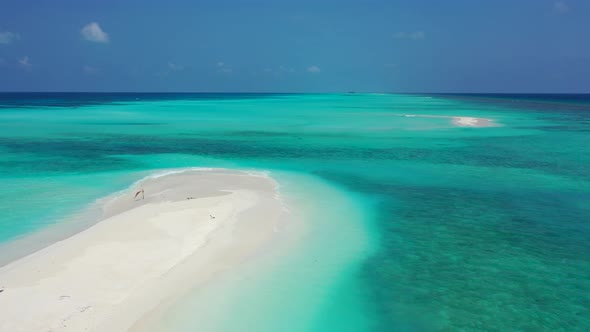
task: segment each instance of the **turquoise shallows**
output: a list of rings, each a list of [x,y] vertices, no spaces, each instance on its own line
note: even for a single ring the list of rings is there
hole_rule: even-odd
[[[165,94],[0,94],[0,241],[9,242],[53,224],[64,222],[94,200],[127,187],[156,169],[191,167],[221,167],[270,170],[293,200],[320,202],[311,218],[304,241],[269,272],[257,275],[251,286],[238,289],[225,319],[215,327],[219,331],[590,331],[590,101],[590,95],[428,95],[344,94],[317,95]],[[494,119],[501,127],[463,128],[454,126],[448,117],[408,117],[403,115],[467,116]],[[188,298],[166,322],[181,331],[198,330],[198,321],[190,320],[191,302]],[[317,252],[319,261],[310,260]],[[296,283],[292,276],[305,280]]]

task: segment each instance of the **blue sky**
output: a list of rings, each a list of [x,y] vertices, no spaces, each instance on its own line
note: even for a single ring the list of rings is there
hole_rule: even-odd
[[[590,92],[590,1],[584,0],[438,0],[291,1],[271,0],[163,1],[3,0],[0,4],[0,91],[66,91],[315,92],[358,91],[387,92]]]

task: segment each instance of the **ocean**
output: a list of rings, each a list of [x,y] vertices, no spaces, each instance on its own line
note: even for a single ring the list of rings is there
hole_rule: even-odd
[[[290,199],[310,206],[303,241],[262,273],[252,272],[250,283],[233,292],[224,307],[232,312],[218,312],[217,331],[590,331],[590,95],[288,94],[0,93],[0,244],[24,241],[32,234],[62,225],[87,223],[85,209],[100,198],[123,189],[155,171],[172,168],[218,167],[269,171]],[[180,303],[166,316],[166,327],[178,331],[193,331],[199,328],[197,294]],[[451,117],[492,118],[497,126],[476,128],[454,126]]]

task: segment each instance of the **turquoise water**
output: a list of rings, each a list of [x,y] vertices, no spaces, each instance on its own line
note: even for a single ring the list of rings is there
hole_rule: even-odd
[[[318,282],[297,284],[278,283],[258,301],[244,295],[233,307],[243,309],[254,301],[258,312],[269,309],[276,315],[256,323],[256,330],[306,331],[542,331],[590,331],[590,119],[590,96],[365,95],[234,95],[56,94],[52,95],[0,94],[0,242],[7,242],[63,220],[99,197],[123,189],[152,170],[175,167],[219,167],[269,169],[284,183],[297,174],[307,181],[294,181],[285,189],[309,201],[324,202],[324,221],[316,221],[317,232],[306,237],[309,243],[266,277],[277,281],[295,272]],[[485,117],[495,119],[502,127],[457,128],[446,118],[403,117],[408,114]],[[251,313],[236,316],[219,330],[235,331],[253,325]],[[319,264],[304,261],[323,244],[331,246]]]
[[[374,252],[369,230],[361,221],[370,219],[371,212],[366,208],[372,204],[358,196],[345,192],[315,177],[299,173],[274,172],[273,176],[280,181],[282,195],[291,209],[290,215],[295,220],[285,220],[283,224],[287,231],[272,244],[262,249],[259,257],[250,261],[247,266],[228,271],[222,280],[217,280],[216,286],[198,287],[157,319],[158,323],[147,332],[162,332],[171,331],[186,332],[198,330],[209,331],[251,331],[270,332],[279,330],[294,331],[358,331],[369,330],[372,326],[372,313],[362,300],[363,285],[357,277],[362,267],[362,262]],[[294,222],[303,218],[307,221],[303,226]]]

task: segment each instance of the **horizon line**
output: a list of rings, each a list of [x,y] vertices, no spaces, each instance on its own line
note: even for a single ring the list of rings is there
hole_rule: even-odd
[[[589,95],[590,91],[586,92],[389,92],[351,91],[329,92],[262,92],[234,91],[230,92],[216,91],[0,91],[0,94],[18,94],[33,93],[56,94],[60,93],[69,94],[405,94],[409,95],[426,94],[450,95],[452,94],[471,95],[546,95],[550,94],[555,95]]]

